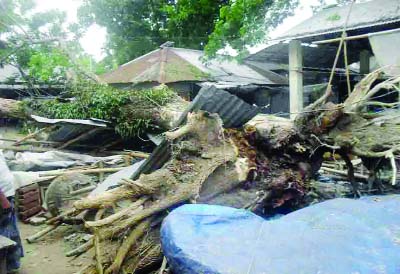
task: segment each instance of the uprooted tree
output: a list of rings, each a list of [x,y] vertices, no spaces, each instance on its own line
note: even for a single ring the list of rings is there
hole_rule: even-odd
[[[117,133],[126,138],[137,136],[150,130],[161,132],[171,129],[174,124],[188,104],[188,102],[179,97],[174,91],[163,85],[151,89],[139,90],[121,90],[102,84],[87,80],[81,80],[72,84],[69,89],[68,97],[64,98],[37,100],[30,99],[22,101],[10,99],[0,99],[0,118],[29,119],[31,114],[46,116],[50,118],[69,119],[87,119],[94,118],[106,120],[112,123]]]
[[[83,219],[86,227],[94,235],[88,242],[68,254],[76,255],[93,248],[95,255],[93,264],[86,267],[81,273],[118,273],[122,270],[129,273],[158,268],[162,255],[158,234],[161,220],[171,208],[183,203],[196,202],[231,205],[265,213],[281,208],[295,209],[313,202],[308,199],[322,190],[310,180],[321,165],[324,153],[328,151],[339,153],[347,164],[349,179],[352,185],[351,192],[359,196],[364,189],[359,187],[354,178],[354,170],[350,158],[352,154],[361,157],[370,172],[370,184],[377,183],[378,188],[390,189],[396,192],[396,160],[400,147],[399,133],[400,113],[392,109],[377,113],[367,113],[368,105],[383,105],[371,99],[382,89],[396,90],[400,78],[392,78],[372,86],[381,72],[375,71],[361,81],[343,104],[334,104],[328,101],[330,89],[324,96],[308,107],[294,121],[267,115],[257,116],[241,130],[225,129],[218,115],[201,112],[189,114],[185,125],[164,135],[169,140],[172,150],[171,158],[163,167],[149,174],[143,174],[136,180],[125,180],[116,188],[94,197],[84,198],[76,202],[71,210],[48,221],[55,228],[66,218],[78,217],[88,210],[98,210],[94,220]],[[376,170],[385,160],[392,168],[393,173],[389,183],[384,185],[377,179]],[[121,206],[127,202],[128,206]]]

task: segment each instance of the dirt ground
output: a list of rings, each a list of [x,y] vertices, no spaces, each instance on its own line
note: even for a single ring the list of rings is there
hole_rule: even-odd
[[[35,226],[24,224],[20,222],[19,227],[24,248],[25,256],[22,260],[22,266],[19,273],[22,274],[68,274],[77,272],[84,267],[88,263],[90,255],[84,254],[76,258],[67,258],[64,254],[72,248],[64,241],[64,237],[74,232],[66,227],[61,227],[46,236],[41,240],[33,244],[28,244],[25,239],[43,228],[43,226]]]
[[[85,254],[82,255],[77,258],[67,258],[65,255],[66,252],[72,249],[72,247],[64,241],[64,237],[74,232],[66,227],[61,227],[46,236],[41,240],[33,244],[28,244],[25,239],[44,228],[46,226],[37,226],[29,225],[19,222],[18,224],[24,249],[25,257],[22,258],[21,265],[20,274],[67,274],[74,273],[78,271],[88,264],[91,255]],[[0,128],[0,137],[5,138],[20,139],[23,135],[13,126],[2,125]],[[11,142],[4,142],[5,146]]]

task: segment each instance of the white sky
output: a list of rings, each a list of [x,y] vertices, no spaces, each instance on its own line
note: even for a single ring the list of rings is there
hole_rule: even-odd
[[[103,48],[105,42],[106,30],[98,25],[93,25],[88,30],[85,35],[80,41],[83,48],[86,52],[94,56],[95,60],[100,60],[104,57]],[[81,4],[83,0],[36,0],[36,11],[43,11],[53,9],[58,9],[67,12],[67,22],[77,22],[77,9]],[[312,13],[311,5],[317,5],[318,1],[316,0],[300,0],[300,5],[295,12],[294,16],[288,18],[271,33],[271,37],[275,37],[285,32],[307,18],[311,17]],[[336,3],[336,0],[327,0],[328,4]],[[255,51],[260,47],[255,47],[250,51]]]
[[[97,25],[94,25],[89,28],[84,36],[80,41],[83,48],[86,52],[94,56],[95,59],[99,61],[104,57],[103,48],[105,41],[106,29]],[[57,9],[66,12],[67,16],[67,23],[77,22],[77,10],[83,1],[81,0],[35,0],[36,4],[35,11],[44,11],[53,9]]]

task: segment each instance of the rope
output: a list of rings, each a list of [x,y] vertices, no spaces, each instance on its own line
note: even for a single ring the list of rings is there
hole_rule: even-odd
[[[332,87],[332,83],[335,72],[340,54],[347,35],[346,32],[347,27],[351,12],[353,6],[355,2],[355,0],[353,0],[350,5],[349,9],[343,29],[339,45],[335,58],[334,62],[329,79],[327,88],[326,93],[330,92]],[[347,55],[345,52],[345,56],[347,59]],[[347,63],[346,65],[346,71],[347,69]]]
[[[345,67],[346,79],[348,92],[348,96],[350,96],[351,90],[350,75],[348,62],[347,47],[347,41],[344,41],[344,57]]]

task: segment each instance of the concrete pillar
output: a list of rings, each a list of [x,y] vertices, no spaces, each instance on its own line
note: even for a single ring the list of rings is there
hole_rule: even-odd
[[[363,74],[368,74],[370,71],[370,57],[371,55],[369,51],[367,50],[362,50],[360,53],[360,73]]]
[[[289,44],[289,80],[290,94],[289,98],[290,104],[290,110],[291,114],[289,118],[294,119],[297,114],[303,109],[303,55],[302,51],[301,42],[297,40],[292,40]]]

